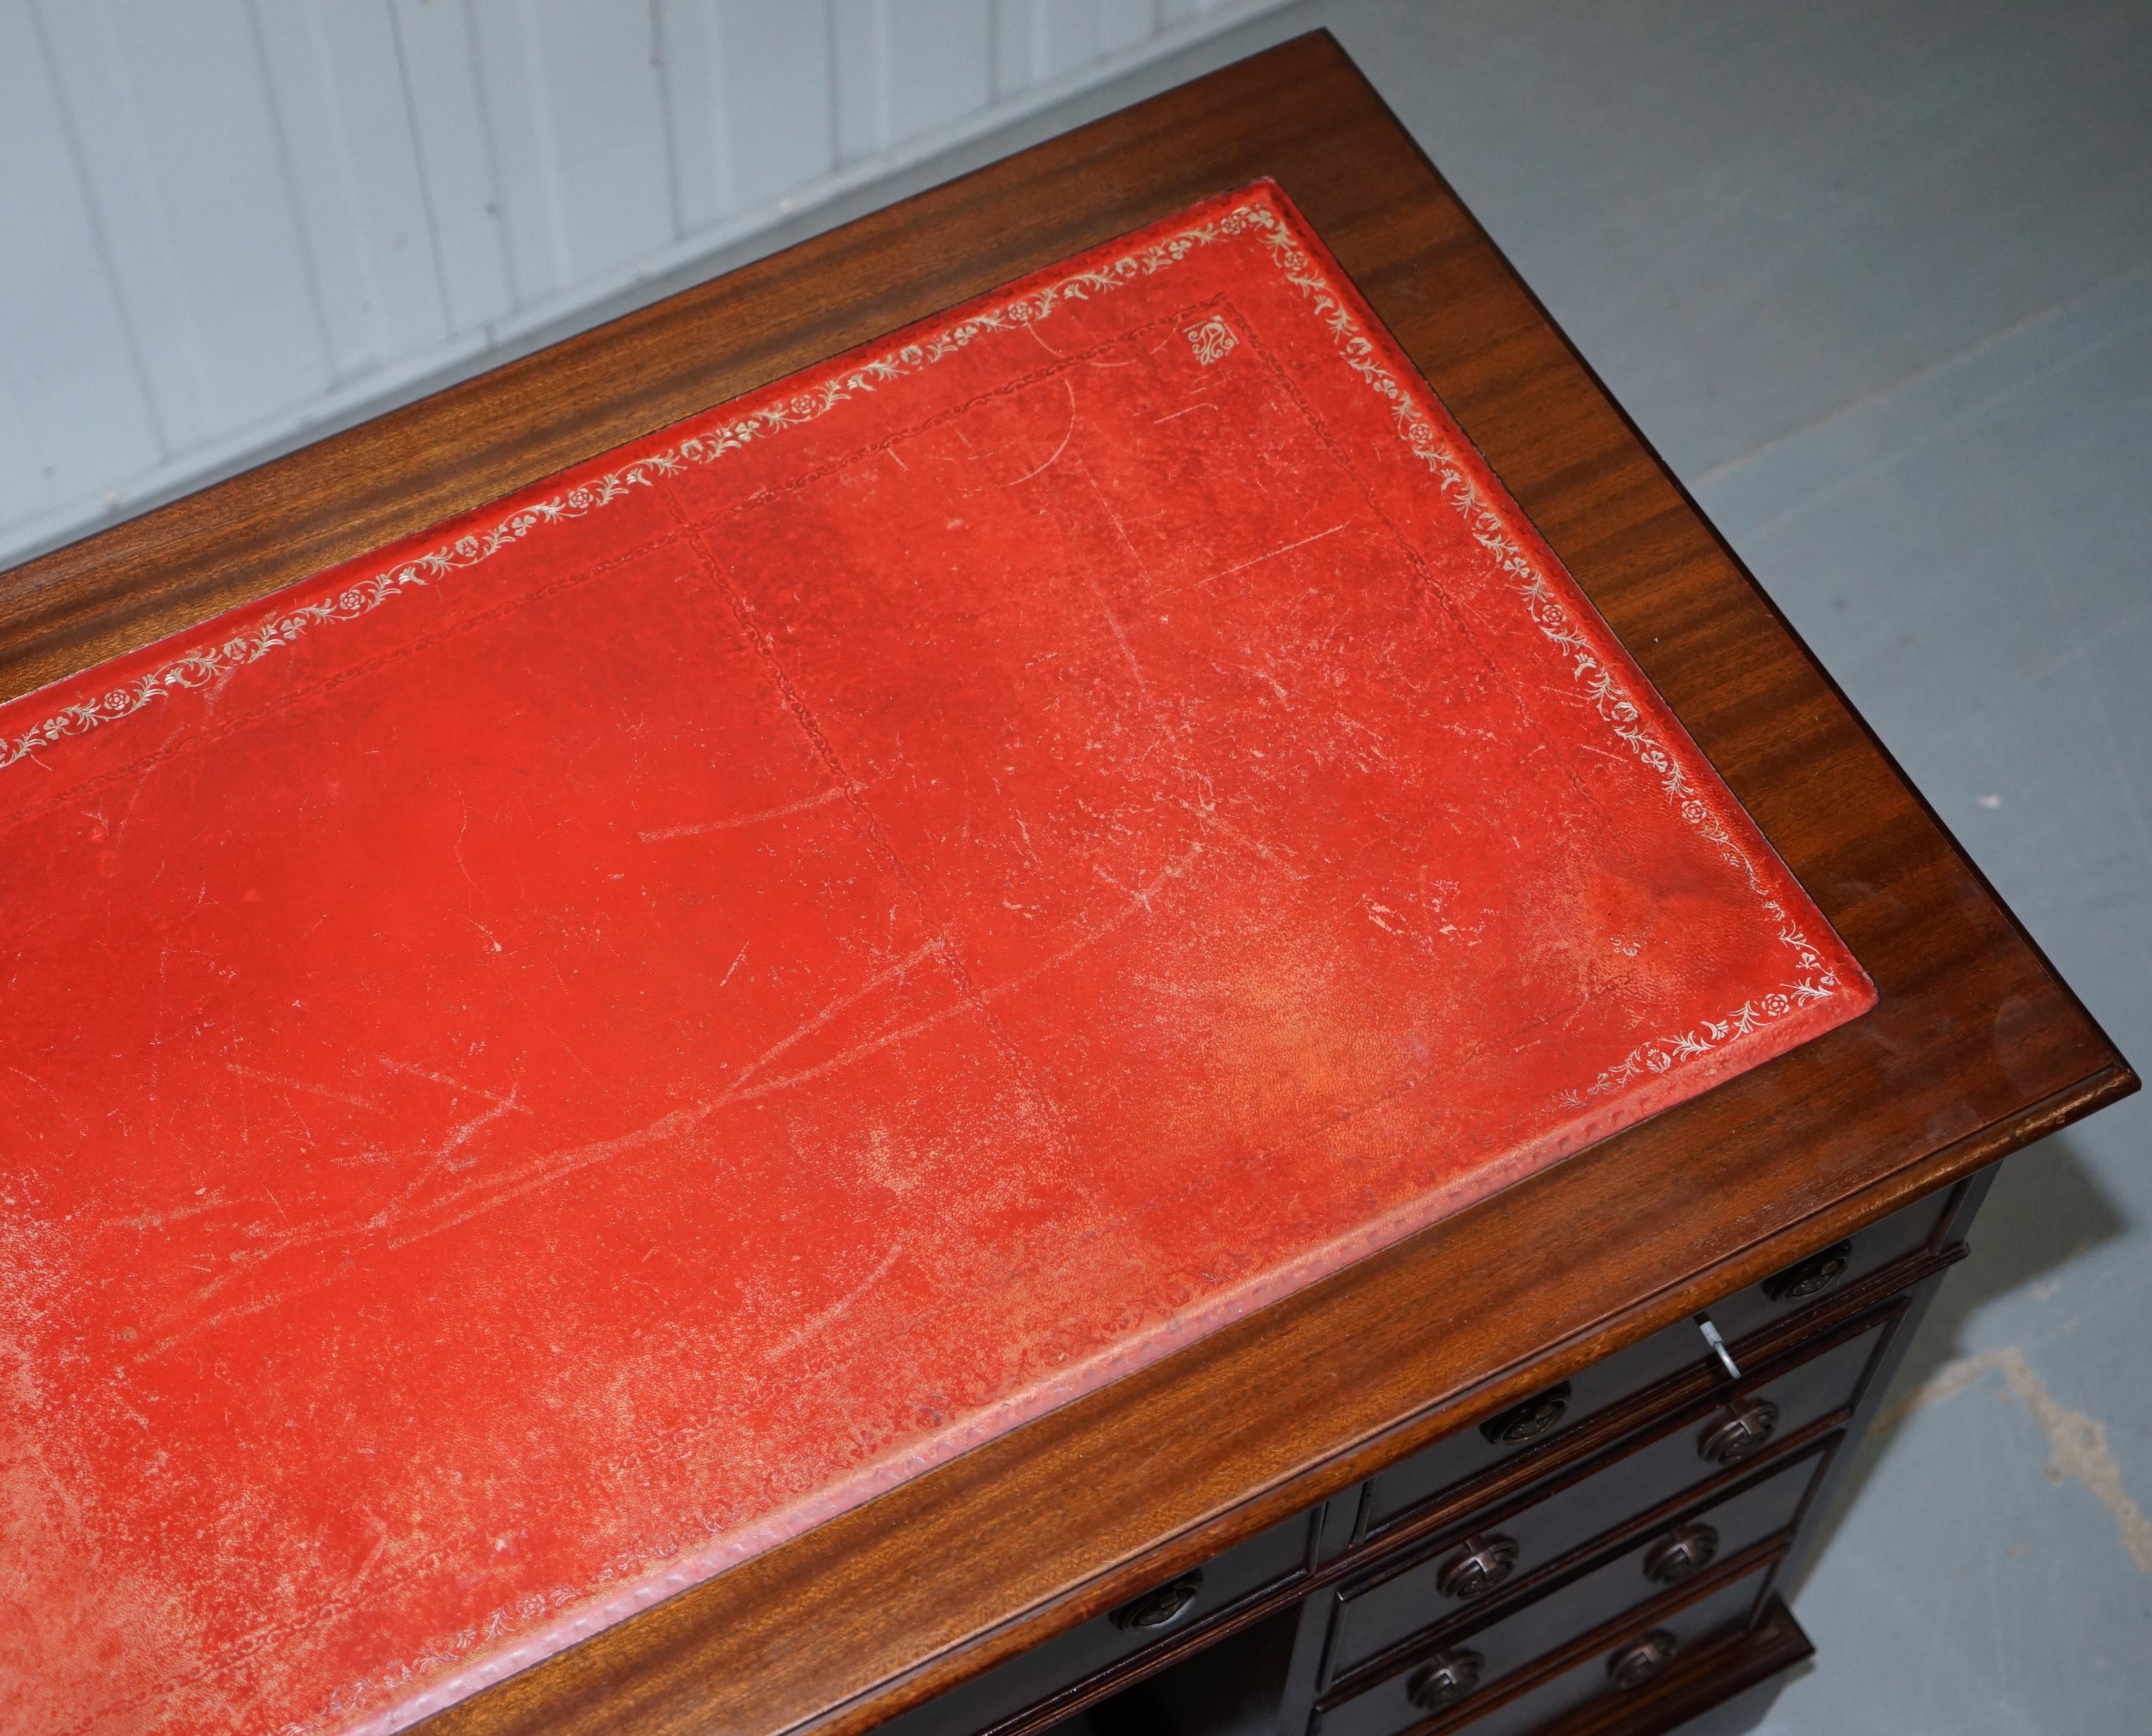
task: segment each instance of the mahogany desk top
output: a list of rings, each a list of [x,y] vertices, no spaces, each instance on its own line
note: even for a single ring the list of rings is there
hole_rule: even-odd
[[[381,571],[422,585],[510,548],[490,578],[531,567],[522,616],[548,609],[560,617],[546,630],[595,647],[607,644],[607,611],[632,606],[656,627],[689,605],[666,559],[693,543],[692,566],[743,623],[742,642],[773,660],[775,701],[758,715],[810,745],[789,774],[765,749],[730,786],[722,818],[638,806],[642,845],[692,838],[726,855],[728,884],[750,884],[759,847],[732,835],[751,820],[787,820],[826,886],[859,887],[860,908],[888,903],[891,933],[856,950],[886,966],[818,1013],[792,1008],[781,972],[749,972],[741,986],[769,996],[764,1031],[793,1034],[676,1102],[627,1090],[635,1065],[617,1054],[580,1097],[489,1076],[490,1090],[394,1199],[373,1200],[362,1180],[308,1200],[297,1228],[236,1226],[231,1277],[173,1292],[140,1343],[133,1327],[110,1322],[118,1353],[153,1393],[163,1363],[194,1367],[185,1401],[196,1405],[230,1370],[208,1347],[221,1335],[242,1358],[267,1341],[231,1338],[259,1313],[291,1331],[298,1292],[333,1288],[348,1265],[332,1270],[338,1240],[405,1243],[459,1229],[498,1206],[616,1154],[618,1134],[594,1104],[646,1144],[683,1141],[703,1119],[854,1069],[896,1044],[933,1044],[939,1132],[945,1144],[967,1124],[1044,1141],[1037,1157],[1005,1165],[1031,1175],[1055,1174],[1073,1153],[1106,1161],[1115,1176],[1145,1165],[1143,1102],[1181,1119],[1159,1124],[1175,1151],[1192,1154],[1229,1120],[1254,1114],[1252,1128],[1276,1125],[1275,1109],[1222,1107],[1205,1084],[1229,1048],[1258,1058],[1279,1031],[1322,1027],[1325,1015],[1308,998],[1306,947],[1353,959],[1357,1047],[1332,1047],[1316,1084],[1305,1054],[1262,1061],[1256,1072],[1294,1075],[1295,1110],[1312,1127],[1381,1104],[1371,1127],[1413,1099],[1424,1082],[1407,1054],[1416,1031],[1439,1031],[1459,1015],[1378,987],[1424,980],[1368,947],[1438,943],[1469,911],[1491,908],[1506,876],[1526,901],[1555,901],[1622,957],[1611,962],[1621,992],[1563,1000],[1567,957],[1505,952],[1499,967],[1445,962],[1446,980],[1509,1050],[1476,1099],[1461,1082],[1417,1125],[1445,1154],[1439,1172],[1371,1167],[1388,1147],[1373,1132],[1356,1146],[1324,1134],[1321,1164],[1297,1170],[1264,1146],[1234,1160],[1250,1200],[1195,1171],[1170,1183],[1175,1208],[1143,1251],[1090,1264],[1087,1282],[1043,1291],[1048,1313],[1020,1330],[1066,1337],[1046,1354],[1013,1354],[1004,1376],[982,1374],[1001,1316],[989,1297],[983,1310],[943,1312],[903,1371],[832,1400],[809,1381],[779,1404],[780,1383],[729,1427],[753,1446],[723,1461],[729,1480],[683,1485],[667,1498],[713,1516],[688,1524],[675,1546],[682,1566],[635,1600],[750,1558],[440,1715],[442,1727],[470,1730],[596,1728],[638,1713],[642,1728],[860,1728],[1603,1351],[1677,1317],[1698,1302],[1829,1241],[1847,1227],[1966,1171],[2133,1087],[2132,1076],[1396,126],[1326,38],[1306,38],[9,574],[0,590],[5,692],[16,693],[180,629],[570,468],[571,475],[395,553]],[[1246,562],[1276,558],[1335,536],[1331,548],[1296,556],[1307,596],[1359,585],[1363,614],[1352,629],[1372,659],[1395,661],[1411,618],[1410,588],[1384,602],[1370,576],[1407,547],[1439,563],[1427,537],[1465,534],[1522,580],[1520,628],[1592,697],[1576,708],[1648,768],[1672,819],[1600,836],[1606,872],[1550,872],[1550,855],[1525,850],[1489,886],[1418,886],[1423,901],[1403,910],[1380,845],[1350,827],[1352,774],[1340,766],[1305,780],[1294,834],[1317,857],[1327,814],[1347,815],[1341,851],[1352,873],[1337,881],[1354,904],[1351,942],[1293,886],[1311,877],[1281,860],[1282,840],[1249,835],[1232,822],[1286,809],[1236,802],[1245,754],[1205,757],[1165,725],[1113,749],[1139,763],[1148,753],[1180,756],[1172,770],[1193,798],[1110,858],[1129,882],[1114,882],[1095,843],[1069,859],[1108,883],[1066,911],[1026,910],[1026,888],[1067,883],[1041,875],[977,882],[967,805],[965,855],[936,856],[937,767],[966,786],[1002,748],[958,750],[945,766],[916,749],[919,718],[847,681],[887,685],[891,667],[860,648],[859,610],[832,626],[786,572],[798,563],[841,571],[850,551],[823,546],[828,509],[794,510],[816,491],[862,490],[907,560],[961,530],[931,489],[899,475],[952,439],[1002,438],[1022,463],[975,503],[989,541],[1012,485],[1089,489],[1132,513],[1144,486],[1167,487],[1141,472],[1093,479],[1155,423],[1191,405],[1231,410],[1231,426],[1255,429],[1296,402],[1327,438],[1359,439],[1351,419],[1395,423],[1408,437],[1398,462],[1424,464],[1464,507],[1417,530],[1409,514],[1380,533],[1350,529],[1343,495],[1304,485],[1311,459],[1273,485],[1259,475],[1266,453],[1289,449],[1286,434],[1211,453],[1233,475],[1208,485],[1229,515],[1203,538],[1212,555],[1237,549],[1227,533],[1249,519]],[[799,1213],[766,1205],[749,1232],[754,1256],[721,1261],[781,1342],[749,1346],[765,1360],[815,1340],[817,1354],[869,1353],[936,1285],[966,1285],[952,1266],[980,1236],[1081,1236],[1091,1222],[1125,1238],[1144,1179],[1074,1189],[1084,1208],[1072,1216],[1053,1187],[1037,1198],[967,1201],[975,1230],[897,1195],[879,1236],[819,1227],[831,1202],[804,1200]],[[237,621],[275,641],[278,681],[307,696],[322,738],[317,758],[353,749],[378,713],[398,739],[440,723],[428,680],[464,694],[517,693],[517,649],[495,622],[492,648],[416,678],[414,651],[492,618],[476,588],[373,617],[401,578],[383,589],[366,561]],[[1048,616],[1014,630],[1037,657],[1071,656],[1028,733],[1099,735],[1107,719],[1157,707],[1143,667],[1155,673],[1164,702],[1210,704],[1243,748],[1276,733],[1229,720],[1269,703],[1260,681],[1214,680],[1242,589],[1207,596],[1177,634],[1138,622],[1133,639],[1101,591],[1065,616],[1111,626],[1114,645],[1059,636]],[[1266,1009],[1261,1020],[1206,1033],[1223,1048],[1194,1061],[1160,1063],[1125,989],[1140,967],[1191,976],[1155,951],[1120,958],[1152,899],[1235,855],[1239,892],[1202,908],[1246,909],[1267,901],[1266,934],[1295,936],[1301,974],[1288,982],[1263,946],[1240,953],[1231,1005]],[[168,647],[100,673],[79,693],[60,690],[74,721],[48,729],[18,708],[6,762],[26,775],[73,754],[87,789],[128,777],[144,744],[116,745],[154,704],[160,753],[184,755],[192,738],[168,719],[194,708],[230,741],[248,740],[237,673],[258,658],[235,626],[222,652],[179,661]],[[680,984],[642,964],[609,979],[596,952],[581,966],[614,997],[613,1039],[650,1054],[652,1079],[688,1081],[723,1033],[637,1013],[635,996],[670,1010],[688,1008],[710,973],[686,956],[702,942],[693,881],[650,881],[686,973]],[[116,821],[94,802],[57,794],[33,848],[18,855],[10,905],[26,911],[43,873],[80,853],[85,875],[133,873],[104,829],[139,822],[177,840],[189,813],[214,816],[210,789],[171,774]],[[667,424],[855,345],[868,345],[834,370],[804,377],[819,398],[749,398],[718,424],[728,451],[752,444],[759,429],[824,424],[790,439],[777,470],[759,449],[729,468],[741,503],[670,508],[684,533],[651,497],[704,487],[692,475],[713,435]],[[1596,749],[1569,722],[1545,726],[1552,749],[1535,806],[1517,797],[1527,838],[1580,823],[1575,792],[1598,782],[1601,814],[1621,812],[1624,793],[1579,757]],[[662,1439],[710,1424],[710,1397],[670,1393],[625,1371],[645,1354],[662,1366],[664,1349],[617,1328],[596,1340],[622,1404],[640,1404]],[[1032,817],[1131,834],[1126,774],[1044,768],[1059,780]],[[17,957],[18,1053],[37,1059],[38,1023],[103,968],[54,955],[59,987],[41,996],[35,945]],[[1100,1121],[1018,1116],[997,1105],[997,1090],[1053,1104],[1057,1084],[1125,1080],[1128,1105]],[[955,361],[936,376],[947,403],[916,404],[899,439],[851,398],[896,393],[920,348]],[[292,764],[265,750],[246,809],[292,803],[292,835],[303,838],[308,796]],[[486,1129],[514,1112],[545,1119],[556,1161],[482,1155]],[[610,924],[641,959],[657,955],[600,892],[544,891],[525,902],[584,910],[591,939]],[[484,1307],[421,1296],[391,1336],[416,1343],[433,1322],[484,1338]],[[1090,509],[1048,505],[1070,583],[1098,591],[1097,564],[1083,548]],[[1622,648],[1602,641],[1587,612],[1563,611],[1562,565],[1672,708],[1663,718],[1641,684],[1626,688]],[[948,667],[992,668],[994,628],[926,647],[914,629],[885,630]],[[238,1119],[226,1130],[250,1140],[255,1133],[243,1098],[257,1076],[272,1087],[306,1069],[274,1053],[261,1066],[225,1065]],[[596,1626],[546,1632],[535,1580],[501,1583],[523,1594],[506,1632],[529,1644],[529,1656]],[[111,982],[99,992],[119,1014],[152,997],[129,992],[132,960],[155,952],[155,932],[114,939]],[[311,623],[366,619],[365,629],[387,637],[363,665],[322,650]],[[366,824],[424,827],[429,801],[416,784],[382,787]],[[400,1038],[411,1028],[408,1010],[358,984],[338,1028],[376,1020]],[[426,1560],[392,1549],[393,1521],[368,1518],[411,1596],[437,1595]],[[471,879],[464,849],[483,869],[529,874],[531,860],[487,861],[482,823],[454,830],[454,865]],[[438,1055],[381,1062],[404,1085],[478,1091],[454,1083]],[[556,1221],[542,1238],[546,1258],[617,1251],[620,1241],[601,1226],[585,1246]],[[779,938],[841,933],[859,911],[777,915]],[[555,701],[552,749],[563,765],[584,753],[572,694]],[[396,1112],[327,1085],[308,1088],[328,1121]],[[89,1069],[73,1098],[132,1102],[127,1068]],[[877,351],[872,340],[1000,286],[1024,280],[980,305]],[[562,1279],[500,1287],[501,1307],[593,1293]],[[641,749],[628,781],[675,799],[662,719],[647,779]],[[1167,542],[1152,548],[1106,512],[1146,583],[1172,559]],[[1485,458],[1443,432],[1442,411],[1410,400],[1415,365]],[[1445,790],[1471,807],[1475,761],[1460,749],[1438,764]],[[992,360],[995,338],[1037,339],[1040,355],[1021,378]],[[400,657],[409,693],[368,703],[348,698]],[[334,1728],[340,1720],[292,1697],[265,1701],[288,1721],[282,1728]],[[788,1171],[780,1152],[744,1180],[765,1201],[782,1202]],[[1097,949],[1055,992],[1078,997],[1056,1014],[1049,993],[1025,992],[1079,952]],[[1353,395],[1311,383],[1307,357],[1349,363]],[[376,911],[387,932],[419,930],[438,901]],[[1129,370],[1085,380],[1085,434],[1057,475],[1079,419],[1075,367]],[[714,692],[728,680],[690,658],[672,690]],[[220,991],[160,975],[160,993],[193,993],[211,1023]],[[1559,1015],[1566,1040],[1559,1058],[1519,1060]],[[513,989],[523,1024],[551,1018],[543,986]],[[143,1194],[161,1226],[196,1210],[151,1185]],[[1116,683],[1143,703],[1086,711],[1082,695]],[[1003,1166],[951,1159],[950,1179],[978,1189]],[[889,778],[921,785],[897,805],[896,845],[876,834],[890,812]],[[206,819],[200,858],[181,865],[213,879],[225,860]],[[931,1278],[891,1268],[938,1232]],[[611,703],[608,671],[572,662],[563,672]],[[830,1456],[825,1445],[841,1415],[857,1414],[858,1447]],[[936,911],[961,913],[963,957],[936,939]],[[576,590],[602,557],[607,601],[577,602]],[[577,822],[547,816],[541,795],[523,803],[525,830]],[[200,1649],[202,1671],[235,1669],[230,1640]],[[1039,444],[1045,410],[1067,399],[1067,432]],[[936,718],[962,709],[962,683],[930,691]],[[991,729],[997,710],[947,726],[958,743]],[[428,1431],[381,1438],[414,1460],[427,1453]],[[594,1564],[622,1540],[595,1537],[582,1546],[585,1591]],[[714,550],[712,515],[753,510],[727,525],[737,547]],[[678,1297],[645,1324],[651,1333],[683,1329]],[[1767,847],[1716,787],[1713,766],[1769,840]],[[926,1394],[917,1415],[891,1421],[909,1380]],[[1469,638],[1500,632],[1466,607],[1454,630]],[[1621,1003],[1629,1022],[1599,1032],[1590,1009]],[[744,713],[723,722],[730,744],[765,726]],[[147,881],[114,910],[155,910],[159,895]],[[265,1609],[265,1643],[287,1644],[283,1612]],[[212,1231],[220,1206],[212,1191],[200,1252],[224,1258]],[[831,1266],[801,1285],[784,1277],[784,1261]],[[1088,1310],[1119,1325],[1089,1335],[1068,1323]],[[515,755],[470,769],[512,785]],[[781,861],[769,908],[778,911],[796,882]],[[175,1684],[145,1681],[137,1708],[170,1698]],[[23,1357],[34,1380],[66,1386],[71,1376]],[[623,1585],[655,1558],[638,1533]],[[1206,947],[1214,972],[1231,946],[1215,922]],[[530,1406],[478,1409],[521,1430]],[[1372,688],[1353,727],[1383,731]],[[1006,1282],[1007,1257],[981,1268],[975,1287]],[[502,1022],[474,1015],[474,1057]],[[1030,929],[1042,914],[1068,932],[1048,945]],[[564,551],[549,576],[533,526]],[[1365,310],[1322,256],[1321,242],[1368,301]],[[664,1215],[657,1195],[607,1211]],[[1461,739],[1487,717],[1467,706],[1455,715]],[[565,1383],[580,1403],[594,1385],[586,1367]],[[1279,1218],[1266,1195],[1294,1190],[1292,1215]],[[970,1057],[1003,1049],[1007,1079]],[[564,842],[561,860],[586,870],[595,857]],[[292,967],[307,996],[340,992]],[[1038,1247],[1016,1269],[1060,1271]],[[855,1030],[845,1024],[869,997],[886,997]],[[1352,1183],[1327,1204],[1319,1194],[1349,1168]],[[1266,685],[1317,670],[1278,663]],[[12,1256],[32,1276],[39,1269],[19,1238]],[[501,1457],[528,1475],[545,1454]],[[1368,1052],[1371,1032],[1395,1053],[1379,1063]],[[378,1287],[361,1293],[392,1312],[399,1304]],[[505,949],[477,916],[469,919],[496,954]],[[688,1408],[678,1418],[650,1408],[668,1397]],[[1012,731],[1008,773],[1028,749]],[[676,1036],[689,1043],[667,1061],[657,1052]],[[1505,484],[1530,521],[1506,515]],[[38,1614],[68,1602],[58,1581]],[[1318,622],[1264,630],[1304,637]],[[1698,1096],[1728,1068],[1752,1068]],[[1770,852],[1775,847],[1800,884],[1789,882]],[[1211,586],[1217,560],[1188,582]],[[311,1126],[292,1136],[310,1147],[321,1137]],[[1682,726],[1710,757],[1694,759]]]

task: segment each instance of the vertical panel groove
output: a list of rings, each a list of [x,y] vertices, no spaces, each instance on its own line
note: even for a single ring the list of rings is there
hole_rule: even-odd
[[[870,0],[873,26],[874,74],[872,87],[876,94],[876,139],[877,150],[886,153],[893,141],[894,78],[891,52],[889,0]]]
[[[515,34],[526,103],[530,111],[532,155],[543,219],[545,248],[555,285],[571,280],[571,261],[561,178],[562,163],[556,146],[556,124],[530,0],[517,0],[513,11]]]
[[[25,0],[24,10],[51,93],[59,129],[83,202],[84,219],[104,276],[116,287],[119,277],[108,232],[107,221],[98,201],[94,197],[75,122],[38,0]],[[141,395],[145,412],[161,459],[174,458],[178,449],[157,400],[140,333],[131,321],[124,317],[120,321],[129,368]]]
[[[276,156],[276,180],[287,204],[295,231],[303,235],[307,227],[282,111],[272,98],[266,109]],[[320,277],[319,263],[310,247],[301,247],[298,260],[302,279],[306,286],[322,353],[332,378],[338,374],[337,350]],[[265,89],[274,90],[267,56],[262,39],[257,0],[244,0],[241,7],[256,76]]]
[[[704,22],[707,51],[713,74],[711,84],[711,112],[708,134],[710,141],[720,210],[728,216],[738,208],[740,201],[734,156],[736,143],[731,127],[731,79],[734,71],[749,72],[749,63],[744,57],[735,69],[729,33],[716,0],[703,0],[701,10]]]
[[[485,58],[472,0],[453,0],[457,4],[473,71],[472,94],[481,154],[492,195],[485,208],[497,240],[511,309],[523,301],[514,249],[508,244],[504,218],[504,190],[497,138],[485,71]]]
[[[189,433],[176,389],[182,378],[190,383],[195,424],[213,420],[218,396],[198,326],[181,297],[169,293],[165,299],[167,341],[153,349],[145,341],[142,352],[150,378],[150,398],[175,444],[190,444],[200,435]],[[134,157],[146,163],[150,156],[149,142],[142,134],[126,71],[114,41],[108,0],[74,0],[77,10],[96,41],[104,75],[119,113],[114,137],[124,129]],[[156,255],[160,268],[156,275],[170,286],[179,279],[170,238],[160,212],[153,207],[140,212],[137,231],[145,251]],[[62,110],[79,142],[85,138],[82,121],[76,113],[79,89],[63,77],[55,82]],[[129,269],[115,258],[122,303],[131,327],[139,322],[139,294],[128,294]],[[85,183],[95,204],[109,199],[85,143],[83,150]],[[153,358],[160,352],[166,358],[166,368],[157,369]],[[33,8],[43,23],[43,6]]]
[[[666,175],[668,206],[673,237],[677,240],[685,234],[687,227],[683,210],[677,126],[671,79],[661,75],[657,81],[657,95],[666,149]],[[647,0],[647,11],[652,47],[653,63],[661,66],[669,58],[660,0]]]
[[[832,94],[828,119],[829,160],[833,167],[841,164],[845,159],[836,95],[840,88],[838,59],[838,0],[822,0],[828,47],[828,86]]]
[[[420,170],[418,179],[419,195],[426,219],[434,277],[439,295],[444,321],[452,332],[455,324],[455,305],[442,251],[437,241],[444,227],[425,167],[425,147],[417,114],[404,29],[397,8],[391,3],[385,10],[398,76],[398,98]]]

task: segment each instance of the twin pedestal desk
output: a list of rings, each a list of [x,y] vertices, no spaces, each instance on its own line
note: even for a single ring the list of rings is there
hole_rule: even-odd
[[[0,1082],[0,1726],[27,1736],[896,1735],[1565,1736],[1738,1725],[1809,1650],[1788,1604],[1799,1559],[2000,1159],[2135,1087],[2128,1068],[1335,44],[1304,38],[20,568],[0,581],[0,873],[9,1032]]]

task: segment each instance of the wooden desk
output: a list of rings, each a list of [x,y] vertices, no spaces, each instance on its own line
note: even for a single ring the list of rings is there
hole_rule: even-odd
[[[1298,204],[1846,941],[1881,992],[1874,1013],[805,1534],[441,1715],[443,1732],[863,1729],[903,1715],[908,1729],[1026,1731],[1081,1711],[1104,1728],[1301,1729],[1372,1736],[1414,1728],[1655,1729],[1767,1679],[1806,1648],[1772,1590],[1962,1236],[1988,1168],[2004,1154],[2134,1089],[2135,1079],[1363,82],[1325,38],[1307,38],[17,571],[0,590],[0,681],[13,693],[159,637],[1217,192],[1267,175]],[[1690,1317],[1710,1310],[1741,1375],[1726,1375]]]

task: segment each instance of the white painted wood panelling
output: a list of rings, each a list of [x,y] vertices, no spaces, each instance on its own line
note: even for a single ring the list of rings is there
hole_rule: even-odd
[[[71,511],[94,511],[123,479],[150,473],[165,455],[125,317],[114,292],[94,214],[84,197],[72,138],[58,101],[37,24],[24,0],[0,0],[0,237],[30,238],[13,262],[14,243],[0,243],[0,525],[18,525]]]
[[[684,235],[713,228],[743,210],[769,206],[784,195],[813,185],[836,170],[832,20],[828,8],[814,3],[770,7],[765,0],[657,0],[659,51],[664,73],[677,220]]]
[[[480,112],[486,117],[506,236],[511,285],[519,305],[559,297],[587,276],[591,265],[652,257],[678,237],[670,194],[671,172],[653,13],[647,6],[576,0],[466,0],[474,23]]]
[[[389,13],[398,46],[401,90],[429,205],[431,247],[452,330],[466,332],[509,316],[516,307],[491,136],[479,79],[475,26],[464,0],[391,0]]]
[[[990,0],[835,0],[835,68],[840,160],[849,161],[880,156],[910,140],[948,127],[967,114],[987,112],[992,101],[993,9]]]
[[[444,342],[450,332],[449,314],[431,243],[429,209],[408,103],[404,99],[400,52],[389,9],[340,0],[250,0],[299,218],[319,296],[332,373],[343,380]]]
[[[138,346],[158,428],[170,445],[180,449],[289,408],[332,385],[314,260],[306,246],[264,63],[246,0],[69,0],[37,7],[79,155],[88,203],[105,241],[119,298]]]
[[[1280,0],[0,0],[0,566],[175,492],[333,417],[348,417],[768,225]]]

